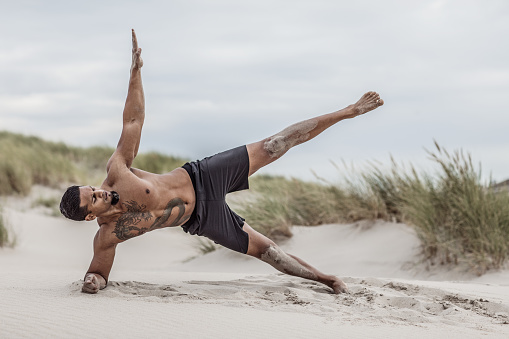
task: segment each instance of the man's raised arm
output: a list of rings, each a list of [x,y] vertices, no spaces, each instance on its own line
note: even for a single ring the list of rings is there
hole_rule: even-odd
[[[130,73],[128,92],[123,113],[123,127],[120,139],[118,143],[117,148],[107,165],[108,171],[113,162],[120,162],[130,168],[133,161],[137,154],[141,137],[141,133],[145,115],[145,105],[141,74],[141,68],[143,65],[143,61],[141,57],[141,48],[138,47],[137,38],[133,28],[132,33],[132,63]]]

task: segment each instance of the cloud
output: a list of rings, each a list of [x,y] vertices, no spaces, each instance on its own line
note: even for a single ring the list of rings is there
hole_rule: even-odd
[[[294,122],[339,109],[357,100],[365,90],[378,90],[387,104],[377,112],[336,126],[311,142],[294,150],[274,165],[274,170],[291,173],[300,162],[307,169],[310,156],[314,166],[327,168],[331,156],[361,161],[393,154],[395,158],[414,159],[434,138],[453,148],[461,147],[476,153],[501,180],[509,175],[509,164],[502,161],[507,143],[504,128],[509,124],[505,95],[509,89],[509,46],[503,43],[509,32],[509,23],[505,18],[509,5],[506,1],[359,1],[273,1],[146,1],[142,5],[134,1],[95,1],[83,3],[52,1],[41,3],[9,2],[1,14],[0,27],[5,33],[0,55],[0,127],[73,143],[116,145],[127,87],[130,61],[130,27],[137,30],[145,62],[143,72],[147,112],[141,148],[161,151],[193,158],[265,137]]]

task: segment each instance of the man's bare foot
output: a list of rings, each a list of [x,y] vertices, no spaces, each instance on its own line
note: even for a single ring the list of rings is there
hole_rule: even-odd
[[[327,285],[332,288],[335,294],[346,293],[348,293],[348,289],[346,285],[343,281],[338,278],[334,276],[332,276],[332,279],[330,283],[328,284]]]
[[[380,97],[378,93],[371,91],[366,93],[360,98],[358,102],[354,104],[352,108],[353,116],[354,117],[365,113],[375,109],[380,106],[384,104],[384,101]]]
[[[132,29],[132,61],[131,70],[138,69],[140,69],[143,65],[143,61],[141,57],[141,48],[138,47],[138,44],[136,35],[134,29]]]

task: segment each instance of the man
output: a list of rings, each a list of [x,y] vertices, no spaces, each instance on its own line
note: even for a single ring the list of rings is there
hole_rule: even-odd
[[[283,252],[275,243],[249,226],[242,218],[230,210],[225,201],[225,194],[248,188],[248,177],[264,166],[278,159],[292,147],[310,140],[332,125],[344,119],[356,117],[384,104],[376,92],[365,93],[358,102],[341,110],[297,123],[272,136],[257,142],[230,150],[199,161],[189,163],[166,174],[155,174],[130,167],[137,154],[145,115],[141,71],[143,64],[134,29],[132,35],[132,61],[129,85],[123,116],[123,127],[117,148],[107,163],[107,176],[100,188],[88,186],[71,186],[63,195],[60,208],[63,215],[74,220],[97,220],[100,227],[94,239],[94,255],[84,280],[82,292],[95,293],[106,287],[109,274],[113,264],[116,246],[121,242],[159,228],[181,226],[187,232],[207,237],[228,248],[263,260],[281,272],[327,284],[336,293],[347,292],[347,287],[339,278],[322,273],[299,258]]]

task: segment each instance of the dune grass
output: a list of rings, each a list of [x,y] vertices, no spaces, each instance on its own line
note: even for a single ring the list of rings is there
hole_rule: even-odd
[[[274,239],[283,236],[291,236],[290,225],[314,225],[339,222],[352,222],[363,219],[380,219],[405,223],[414,226],[421,241],[424,255],[434,264],[465,263],[480,275],[490,269],[501,268],[507,261],[509,254],[509,195],[506,190],[499,190],[481,180],[481,170],[474,167],[470,156],[461,151],[450,153],[436,144],[436,150],[428,154],[437,167],[436,173],[420,173],[412,166],[407,170],[393,161],[389,170],[383,170],[378,164],[360,172],[351,172],[341,184],[330,184],[310,183],[281,177],[255,176],[251,182],[251,187],[256,193],[256,199],[247,203],[239,211],[255,229]]]
[[[67,147],[62,144],[43,142],[38,138],[24,136],[7,132],[0,132],[0,194],[4,195],[17,193],[24,195],[28,194],[33,184],[39,184],[49,186],[53,186],[62,181],[72,181],[78,179],[78,171],[75,165],[66,159],[65,153]]]
[[[450,153],[436,145],[437,151],[429,155],[439,168],[435,175],[418,175],[415,171],[409,176],[393,176],[392,179],[400,183],[399,201],[397,205],[404,221],[415,226],[423,245],[424,253],[430,258],[437,258],[440,263],[465,262],[480,275],[492,268],[501,268],[509,256],[509,195],[505,192],[495,190],[491,184],[482,182],[480,169],[474,167],[470,156],[461,151]]]
[[[239,213],[256,229],[262,233],[274,239],[280,237],[287,237],[291,236],[290,225],[304,225],[309,226],[344,221],[337,205],[337,196],[342,193],[334,186],[327,186],[295,179],[288,179],[278,176],[256,175],[250,181],[250,186],[256,195],[255,199],[239,209]]]
[[[1,205],[0,208],[0,248],[5,247],[14,247],[16,244],[16,239],[15,235],[11,232],[9,232],[10,228],[3,214],[3,211]]]
[[[4,223],[4,220],[3,215],[1,209],[0,212],[0,247],[4,247],[8,242],[8,233]]]
[[[70,183],[100,185],[106,174],[105,169],[109,157],[113,154],[114,148],[97,146],[88,148],[74,147],[61,143],[46,141],[40,138],[3,131],[0,135],[0,195],[20,194],[25,195],[29,193],[32,186],[36,184],[52,187],[59,187],[63,184]],[[167,172],[183,164],[187,160],[151,152],[138,155],[133,165],[138,168],[157,173]]]
[[[251,192],[254,198],[244,201],[237,210],[255,229],[274,239],[291,236],[290,225],[318,225],[327,223],[352,222],[364,219],[380,219],[405,223],[414,226],[422,243],[423,252],[427,258],[436,263],[466,263],[475,271],[482,273],[489,269],[502,267],[507,261],[509,254],[509,193],[499,185],[492,185],[481,181],[481,169],[474,167],[470,156],[461,151],[450,153],[436,144],[436,150],[428,154],[436,166],[436,171],[432,173],[419,172],[411,165],[408,170],[393,161],[387,170],[377,164],[361,171],[351,170],[347,171],[341,170],[343,180],[341,184],[311,182],[275,176],[257,175],[250,179]],[[105,164],[115,149],[108,147],[81,148],[7,132],[0,132],[0,195],[18,194],[27,195],[34,184],[60,188],[70,183],[100,185],[105,175]],[[183,164],[186,160],[151,152],[138,154],[133,166],[155,173],[167,172]],[[0,218],[0,245],[9,240],[4,221]],[[43,198],[36,205],[52,206],[56,203]]]

